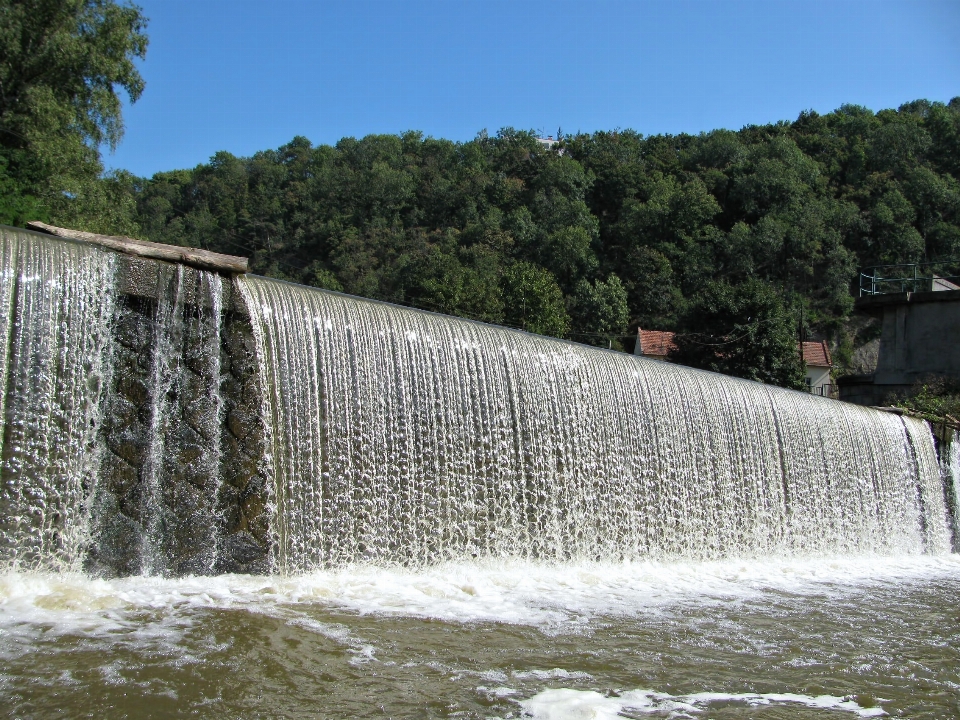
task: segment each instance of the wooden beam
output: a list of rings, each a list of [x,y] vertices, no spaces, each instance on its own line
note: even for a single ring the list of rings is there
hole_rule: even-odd
[[[90,243],[135,256],[156,259],[183,264],[207,270],[231,273],[247,273],[249,269],[248,258],[217,253],[195,248],[182,247],[145,241],[124,237],[103,235],[53,226],[37,221],[27,222],[27,228],[33,230],[59,237]]]

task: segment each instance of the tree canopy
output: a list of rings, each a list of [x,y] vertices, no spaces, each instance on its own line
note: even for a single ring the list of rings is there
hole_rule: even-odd
[[[801,315],[809,332],[831,339],[841,364],[853,348],[850,314],[860,266],[960,259],[960,97],[946,104],[920,100],[877,112],[848,104],[826,115],[803,111],[795,121],[688,135],[644,136],[631,130],[578,133],[546,148],[533,132],[505,128],[463,143],[437,139],[418,132],[350,138],[318,147],[303,137],[243,159],[222,151],[193,169],[172,169],[147,179],[120,172],[104,177],[98,149],[118,142],[123,131],[120,92],[135,102],[144,89],[136,63],[146,53],[145,19],[138,7],[109,0],[0,0],[0,221],[18,224],[28,219],[250,256],[255,271],[276,277],[608,347],[631,349],[637,327],[679,331],[683,361],[769,382],[795,385],[797,368],[782,350]],[[696,351],[723,343],[723,352]],[[737,345],[743,335],[755,350]]]
[[[794,317],[774,287],[759,280],[749,279],[734,286],[722,281],[708,283],[688,306],[682,323],[685,331],[674,336],[675,350],[670,353],[671,359],[677,362],[725,374],[801,390],[805,388],[805,371],[798,347],[798,316]]]
[[[567,136],[551,148],[542,147],[534,133],[506,128],[493,135],[483,132],[470,142],[453,142],[412,133],[351,138],[317,147],[301,136],[280,148],[241,159],[223,151],[196,168],[161,173],[128,186],[143,238],[249,255],[259,273],[596,344],[631,349],[636,326],[726,337],[751,327],[736,319],[749,302],[764,302],[765,312],[786,317],[772,337],[750,329],[753,340],[796,346],[797,317],[804,316],[807,330],[833,340],[843,362],[859,266],[960,258],[960,98],[948,104],[918,101],[875,113],[859,106],[843,106],[831,114],[801,113],[796,121],[689,135],[644,136],[629,130]],[[795,385],[797,369],[772,357],[737,372],[767,382]],[[714,303],[716,328],[703,325],[707,303]],[[687,362],[720,366],[687,348]],[[722,352],[726,365],[751,353]]]
[[[54,214],[63,222],[92,229],[133,229],[130,178],[122,175],[102,179],[99,146],[115,147],[123,135],[121,89],[135,103],[145,87],[134,60],[146,57],[145,19],[137,6],[107,0],[0,0],[0,188],[3,194],[0,215],[13,222],[33,216]]]

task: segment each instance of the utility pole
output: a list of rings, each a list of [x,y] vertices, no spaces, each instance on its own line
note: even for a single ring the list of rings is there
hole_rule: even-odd
[[[798,347],[800,360],[802,367],[804,364],[803,344],[805,340],[805,336],[803,316],[803,307],[801,303],[799,310],[798,333]]]

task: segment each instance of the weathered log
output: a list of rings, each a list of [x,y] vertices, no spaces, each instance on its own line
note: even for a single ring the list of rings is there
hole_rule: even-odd
[[[29,229],[60,237],[94,244],[131,255],[183,264],[207,270],[231,273],[245,273],[249,271],[249,263],[247,258],[217,253],[195,248],[183,247],[151,242],[124,237],[103,235],[53,226],[39,221],[31,221],[26,224]]]

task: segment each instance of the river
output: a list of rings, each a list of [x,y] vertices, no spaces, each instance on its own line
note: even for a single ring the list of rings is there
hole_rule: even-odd
[[[855,717],[960,718],[960,555],[936,556],[731,560],[703,563],[656,563],[545,565],[503,562],[450,564],[417,571],[357,566],[297,576],[142,577],[102,580],[81,575],[8,572],[0,577],[0,694],[9,717],[464,718],[829,718]]]
[[[957,448],[942,476],[930,428],[918,420],[632,356],[255,277],[238,277],[113,255],[100,248],[0,227],[0,636],[0,713],[16,718],[596,718],[960,717],[960,555],[956,555]]]

